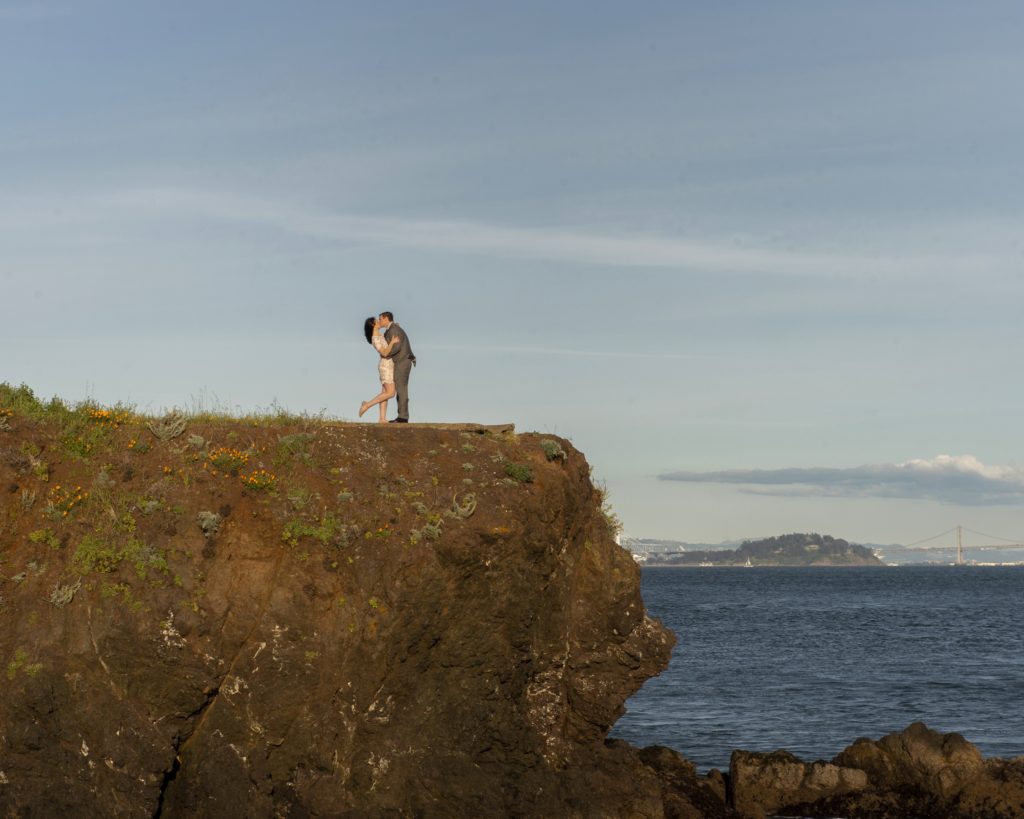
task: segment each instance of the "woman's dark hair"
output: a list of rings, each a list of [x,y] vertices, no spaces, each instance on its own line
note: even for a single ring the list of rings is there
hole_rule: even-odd
[[[364,331],[367,342],[368,343],[372,344],[373,335],[376,318],[374,317],[368,317],[364,323]]]

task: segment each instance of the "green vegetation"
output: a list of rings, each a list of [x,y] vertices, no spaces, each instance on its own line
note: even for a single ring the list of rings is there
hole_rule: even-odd
[[[297,487],[287,491],[287,498],[289,502],[295,510],[300,511],[308,506],[313,497],[313,493],[304,487]]]
[[[623,525],[621,520],[615,512],[611,504],[607,488],[603,483],[598,483],[595,487],[600,503],[600,512],[609,534],[613,538],[617,537],[623,530]]]
[[[92,571],[103,573],[110,573],[116,569],[124,557],[124,551],[103,539],[92,535],[87,535],[80,542],[73,557],[73,563],[78,570],[84,573]]]
[[[301,540],[308,538],[326,545],[337,540],[344,540],[347,530],[346,526],[340,521],[328,513],[325,513],[317,524],[295,517],[286,524],[281,536],[283,541],[293,547],[298,546]]]
[[[748,558],[752,566],[867,565],[884,565],[869,548],[827,535],[812,533],[794,533],[753,541],[746,541],[736,550],[708,550],[671,553],[658,561],[674,565],[696,565],[707,562],[717,566],[746,565]]]
[[[52,549],[56,550],[61,547],[61,542],[50,528],[43,528],[29,533],[29,540],[34,543],[44,543]]]
[[[71,561],[79,572],[83,574],[93,571],[100,573],[112,573],[126,560],[131,563],[140,579],[146,579],[150,572],[170,573],[165,553],[135,538],[130,538],[123,544],[93,535],[86,535],[80,542]]]
[[[214,472],[219,471],[233,475],[237,475],[249,462],[249,454],[235,448],[221,447],[211,451],[207,458],[207,462]]]
[[[28,663],[29,656],[23,648],[17,648],[13,658],[7,665],[6,674],[8,680],[13,680],[20,670],[32,677],[36,676],[43,668],[42,663]]]
[[[214,536],[217,532],[221,524],[223,519],[221,515],[215,512],[209,511],[200,511],[197,516],[197,522],[205,537],[209,538]]]
[[[530,483],[534,481],[534,476],[532,468],[529,464],[509,462],[505,466],[505,474],[514,481],[521,483]]]
[[[101,598],[108,599],[120,598],[121,603],[134,611],[138,611],[142,609],[143,605],[141,601],[135,599],[129,586],[125,583],[104,583],[101,589]],[[197,607],[193,610],[198,610]]]
[[[72,414],[64,427],[61,443],[62,449],[69,454],[81,460],[87,460],[98,451],[102,451],[109,447],[111,438],[111,425],[96,420],[92,415],[99,410],[91,410],[89,416],[83,416],[79,413]]]
[[[300,461],[308,466],[312,464],[310,452],[311,445],[315,436],[311,433],[301,432],[278,437],[278,452],[274,462],[275,466],[284,466],[294,459]]]
[[[88,498],[89,493],[83,490],[80,486],[73,487],[65,487],[59,484],[51,488],[47,496],[47,502],[43,513],[50,519],[58,521],[68,517],[74,510]]]
[[[565,460],[567,456],[562,446],[556,441],[552,439],[544,439],[539,443],[548,461],[561,460]]]
[[[259,493],[271,493],[276,489],[277,483],[277,479],[275,475],[264,469],[257,469],[246,475],[241,478],[243,487],[251,491]]]

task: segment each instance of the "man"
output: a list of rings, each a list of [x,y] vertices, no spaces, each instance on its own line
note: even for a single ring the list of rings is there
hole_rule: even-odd
[[[381,326],[385,328],[384,339],[389,342],[397,337],[399,342],[388,357],[394,364],[394,370],[398,416],[389,423],[408,423],[409,418],[408,407],[408,385],[412,368],[416,363],[416,358],[413,352],[407,335],[400,325],[395,323],[391,312],[382,312],[379,316]]]

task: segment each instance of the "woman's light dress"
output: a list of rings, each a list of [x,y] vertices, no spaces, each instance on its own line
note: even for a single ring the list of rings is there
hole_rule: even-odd
[[[393,361],[382,357],[379,362],[379,372],[381,384],[394,384],[394,365]],[[374,334],[372,343],[376,350],[381,354],[387,347],[388,343],[380,334]]]

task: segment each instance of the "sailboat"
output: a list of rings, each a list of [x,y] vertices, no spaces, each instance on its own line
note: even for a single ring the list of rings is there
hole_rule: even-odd
[[[745,563],[743,567],[746,568],[752,568],[753,566],[749,556],[748,556]]]

